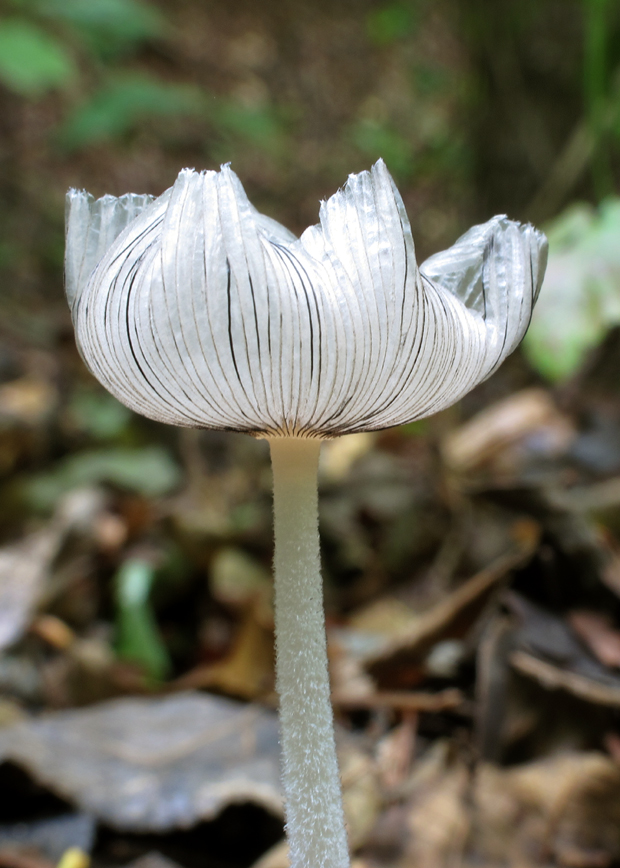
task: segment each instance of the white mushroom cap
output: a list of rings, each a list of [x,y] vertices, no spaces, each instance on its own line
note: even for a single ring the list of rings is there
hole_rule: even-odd
[[[328,437],[356,431],[380,429],[422,418],[450,405],[491,374],[516,347],[526,331],[545,268],[547,247],[543,233],[500,216],[470,230],[452,247],[417,266],[410,227],[401,197],[382,160],[369,171],[350,176],[345,187],[320,206],[320,224],[305,231],[300,239],[252,207],[236,174],[226,165],[218,172],[182,171],[173,187],[156,200],[146,196],[94,199],[85,192],[72,190],[68,193],[66,280],[79,349],[93,374],[124,404],[150,418],[181,426],[237,430],[256,434]]]

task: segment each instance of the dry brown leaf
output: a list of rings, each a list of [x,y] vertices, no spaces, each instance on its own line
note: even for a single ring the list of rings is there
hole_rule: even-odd
[[[449,762],[445,753],[441,765],[436,765],[434,757],[430,759],[432,766],[425,775],[418,772],[417,784],[408,808],[408,822],[409,838],[405,848],[404,864],[409,868],[456,868],[461,864],[470,828],[470,820],[467,804],[470,774],[466,766],[457,758]]]
[[[66,650],[75,642],[76,636],[73,630],[63,621],[54,615],[46,614],[36,617],[31,625],[30,629],[31,633],[37,635],[52,647],[61,650]]]
[[[290,864],[288,850],[288,844],[286,840],[282,840],[271,848],[258,860],[252,866],[252,868],[289,868]]]
[[[0,849],[0,868],[55,868],[54,863],[47,859],[39,855],[28,848],[24,848],[17,846],[10,846]]]
[[[486,763],[478,768],[472,793],[474,822],[470,847],[473,858],[491,864],[500,862],[510,865],[547,864],[554,859],[561,865],[590,868],[608,864],[620,855],[620,767],[609,758],[597,753],[571,753],[505,770]]]
[[[51,565],[68,533],[74,529],[84,530],[103,506],[98,492],[85,489],[70,492],[60,502],[54,515],[45,528],[26,537],[17,543],[0,548],[0,649],[7,647],[18,640],[30,623],[36,609],[44,595]]]
[[[405,868],[420,868],[471,865],[518,867],[556,864],[572,868],[600,868],[618,860],[620,853],[620,765],[600,753],[570,753],[506,769],[487,763],[480,764],[472,778],[467,766],[446,742],[437,742],[414,766],[407,788],[410,794],[407,804],[407,834],[401,822],[392,828],[393,849],[391,862]]]
[[[385,643],[381,650],[368,653],[364,661],[369,672],[381,683],[398,686],[399,669],[404,669],[405,675],[413,662],[418,661],[440,639],[462,635],[469,629],[481,611],[489,595],[510,573],[515,568],[528,560],[538,545],[540,529],[535,522],[520,521],[515,523],[514,531],[517,541],[514,550],[498,558],[490,565],[456,588],[440,602],[414,621],[408,631],[403,630],[394,640]]]
[[[151,851],[130,862],[126,868],[182,868],[178,863],[156,851]]]
[[[178,689],[200,688],[207,689],[216,689],[232,696],[248,699],[263,697],[273,691],[274,679],[274,659],[273,632],[257,621],[254,608],[250,608],[243,615],[230,651],[226,658],[213,664],[197,667],[175,681],[171,687]]]
[[[404,782],[409,774],[412,761],[415,752],[418,718],[416,712],[408,712],[404,717],[402,723],[392,729],[378,744],[376,753],[377,757],[377,764],[383,789],[387,791],[396,791]]]
[[[41,423],[50,413],[56,404],[58,397],[56,390],[49,381],[28,376],[3,384],[0,388],[0,415],[5,416],[27,425],[35,425]]]
[[[620,675],[601,663],[575,633],[566,619],[557,615],[511,590],[504,594],[503,601],[513,614],[516,626],[512,632],[512,649],[507,649],[510,665],[521,674],[533,679],[548,690],[564,690],[588,702],[615,707],[620,706]]]
[[[63,534],[57,527],[53,526],[28,536],[15,545],[7,546],[0,550],[0,648],[6,648],[19,639],[29,624],[43,592],[51,563],[58,550]]]
[[[620,707],[620,684],[609,684],[601,683],[589,677],[561,667],[537,657],[525,651],[517,650],[510,655],[511,665],[520,673],[535,680],[547,690],[564,690],[587,702],[613,707]]]
[[[620,477],[615,477],[587,485],[577,485],[567,489],[555,490],[550,493],[553,504],[565,509],[581,513],[596,513],[616,508],[620,502]]]
[[[382,637],[386,637],[409,633],[414,625],[418,623],[424,615],[414,612],[408,604],[394,597],[387,595],[359,609],[350,616],[348,623],[351,628],[360,632],[372,634]]]
[[[321,481],[338,482],[345,478],[356,461],[368,452],[373,446],[377,438],[377,432],[361,432],[343,437],[339,437],[324,443],[322,448],[319,470]]]
[[[615,668],[620,668],[620,631],[614,628],[609,617],[599,612],[576,610],[569,613],[567,617],[572,628],[603,665]]]
[[[419,691],[375,691],[366,694],[348,693],[344,691],[332,694],[332,701],[335,706],[345,709],[365,709],[372,710],[385,709],[407,713],[424,712],[438,712],[452,710],[462,705],[464,701],[464,697],[460,690],[453,688],[449,688],[434,693]]]
[[[536,437],[536,452],[551,456],[561,454],[569,445],[576,433],[570,420],[557,409],[549,392],[538,387],[521,391],[492,405],[448,435],[441,446],[447,465],[460,474],[481,473],[494,477],[494,481],[504,483],[516,477],[527,452],[527,442]]]
[[[27,718],[27,715],[19,704],[10,699],[2,697],[0,700],[0,728],[12,725]]]
[[[209,586],[214,597],[222,604],[237,609],[245,609],[249,607],[255,610],[257,619],[267,627],[273,627],[273,610],[272,606],[273,584],[271,572],[241,549],[230,547],[224,547],[217,552],[211,563],[209,573]]]

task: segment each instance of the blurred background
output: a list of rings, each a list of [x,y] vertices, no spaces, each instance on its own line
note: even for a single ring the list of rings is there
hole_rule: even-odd
[[[620,12],[618,0],[235,0],[0,0],[0,865],[9,868],[124,866],[139,868],[284,868],[273,674],[271,479],[266,444],[241,435],[169,429],[135,416],[98,387],[79,359],[63,294],[64,194],[72,186],[95,194],[163,193],[183,166],[211,169],[230,161],[256,206],[297,233],[317,221],[319,202],[381,156],[404,197],[420,261],[453,243],[468,227],[501,212],[543,228],[550,238],[550,268],[525,346],[459,405],[429,420],[376,434],[355,435],[324,445],[321,470],[321,526],[332,678],[348,820],[357,868],[554,865],[599,868],[620,864]]]

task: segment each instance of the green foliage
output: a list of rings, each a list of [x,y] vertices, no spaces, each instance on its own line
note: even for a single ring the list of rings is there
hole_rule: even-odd
[[[33,507],[44,510],[50,509],[64,492],[79,487],[103,483],[110,483],[124,489],[149,497],[158,497],[168,493],[178,486],[181,480],[180,469],[166,450],[158,445],[139,449],[116,448],[82,452],[61,461],[51,473],[38,475],[26,485],[26,494]]]
[[[428,419],[420,419],[403,425],[399,427],[400,431],[407,436],[412,437],[416,437],[423,436],[428,433]]]
[[[31,6],[42,16],[69,24],[82,38],[89,49],[105,59],[130,49],[144,41],[160,35],[164,27],[164,18],[154,6],[135,0],[37,0]]]
[[[71,151],[94,144],[119,139],[136,128],[143,121],[148,119],[195,114],[203,108],[200,92],[192,86],[166,84],[141,74],[125,74],[108,81],[84,104],[76,109],[67,119],[59,132],[59,141],[64,148]]]
[[[147,74],[124,69],[117,62],[119,55],[137,51],[144,42],[164,34],[164,18],[154,5],[140,0],[13,0],[13,6],[21,11],[23,18],[6,21],[0,27],[0,81],[26,97],[39,96],[54,87],[65,87],[79,77],[72,56],[77,49],[91,65],[95,84],[88,87],[81,102],[69,109],[55,136],[57,144],[66,151],[72,152],[96,145],[121,141],[145,123],[173,117],[201,116],[210,123],[213,131],[212,143],[222,159],[229,159],[236,146],[252,145],[273,156],[285,152],[287,119],[270,106],[247,106],[229,98],[207,100],[196,86],[167,83]],[[52,22],[54,36],[47,35],[42,26],[49,28]]]
[[[352,133],[353,141],[360,151],[374,161],[380,157],[384,159],[390,170],[399,180],[405,179],[411,175],[413,166],[412,145],[404,136],[388,124],[369,119],[361,119],[353,128]]]
[[[0,22],[0,80],[9,89],[21,95],[32,98],[36,98],[55,88],[64,87],[76,77],[76,69],[71,56],[60,42],[29,21],[18,18],[10,18]]]
[[[108,393],[102,390],[79,390],[72,396],[69,407],[69,415],[71,423],[81,432],[97,440],[105,440],[114,439],[122,435],[127,429],[132,417],[132,412]]]
[[[221,159],[230,159],[230,152],[237,141],[244,145],[251,144],[267,154],[276,156],[285,150],[287,119],[274,110],[272,106],[246,106],[232,100],[220,100],[209,106],[208,115],[223,144]]]
[[[116,650],[119,657],[132,662],[138,663],[149,677],[157,681],[163,680],[169,672],[171,667],[169,657],[158,628],[150,601],[151,590],[156,577],[155,569],[147,560],[139,558],[131,558],[122,565],[117,574],[115,583],[116,621]]]
[[[609,18],[610,7],[609,0],[584,0],[585,25],[584,32],[584,100],[587,119],[597,145],[592,160],[592,169],[595,188],[599,197],[606,195],[612,188],[613,184],[606,145],[605,116],[609,90],[608,62]]]
[[[88,96],[71,110],[56,135],[57,142],[68,151],[121,139],[145,121],[156,118],[195,114],[203,109],[202,95],[194,86],[168,84],[147,75],[123,70],[117,63],[119,56],[136,52],[145,41],[160,36],[164,30],[164,18],[155,5],[139,0],[12,0],[12,5],[21,15],[0,23],[0,81],[23,97],[36,98],[55,88],[68,89],[69,84],[82,83],[73,57],[77,52],[90,65],[96,85],[87,87]]]
[[[413,79],[416,90],[422,96],[431,98],[437,95],[445,94],[449,89],[453,92],[457,84],[452,78],[445,68],[437,65],[433,65],[426,63],[417,63],[413,70]]]
[[[549,263],[542,291],[524,345],[525,352],[538,371],[552,381],[563,380],[577,371],[589,350],[601,342],[609,329],[620,322],[620,198],[606,200],[597,211],[586,205],[574,206],[558,217],[547,230],[550,247]]]
[[[410,35],[415,29],[417,22],[416,8],[411,0],[408,2],[394,2],[369,13],[366,20],[367,33],[372,42],[380,46],[387,45],[399,39]]]

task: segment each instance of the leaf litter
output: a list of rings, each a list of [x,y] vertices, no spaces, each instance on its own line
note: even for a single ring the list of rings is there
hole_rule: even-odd
[[[620,767],[620,414],[617,410],[620,331],[614,328],[573,378],[551,391],[516,358],[460,405],[427,423],[326,444],[321,473],[321,516],[332,686],[347,815],[355,868],[412,868],[433,866],[606,868],[619,861]],[[51,386],[32,388],[32,375],[15,364],[10,389],[3,391],[5,454],[0,556],[0,785],[6,782],[0,815],[0,863],[13,868],[47,868],[72,846],[91,856],[97,868],[211,865],[226,868],[285,868],[273,660],[270,479],[264,444],[241,436],[184,430],[177,437],[108,406],[93,384],[69,381],[68,393]],[[43,462],[34,446],[48,437],[57,447]],[[68,832],[54,850],[46,836],[54,824]]]
[[[182,692],[168,697],[118,699],[86,709],[59,712],[0,730],[0,758],[27,769],[35,779],[107,825],[139,832],[186,828],[218,814],[229,802],[253,802],[272,812],[281,814],[277,720],[273,712],[212,696]]]

